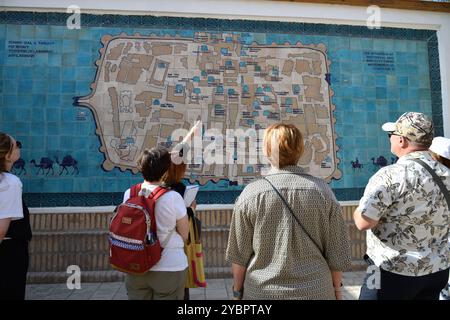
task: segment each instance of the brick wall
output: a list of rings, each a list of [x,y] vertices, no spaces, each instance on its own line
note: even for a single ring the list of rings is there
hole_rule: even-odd
[[[66,272],[68,265],[78,265],[82,269],[82,282],[107,281],[117,281],[122,279],[124,275],[111,269],[108,259],[108,250],[107,231],[111,212],[81,213],[66,213],[31,213],[31,223],[34,234],[30,247],[30,265],[28,279],[28,283],[66,282],[67,276]],[[232,210],[197,210],[197,214],[202,222],[202,232],[201,236],[205,255],[206,278],[213,278],[231,277],[230,267],[225,261],[224,255],[227,245],[229,227],[231,219]],[[349,228],[349,232],[352,242],[352,248],[353,270],[360,270],[365,267],[361,259],[365,251],[365,234],[357,230],[352,221],[352,213],[355,208],[354,206],[344,206],[344,214]]]

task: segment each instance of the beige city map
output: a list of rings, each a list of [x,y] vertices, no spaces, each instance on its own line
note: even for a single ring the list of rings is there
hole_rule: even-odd
[[[341,178],[341,173],[337,168],[338,161],[333,113],[334,107],[331,103],[332,92],[327,79],[329,66],[324,45],[305,45],[299,44],[274,45],[243,44],[236,34],[212,34],[199,32],[192,38],[168,37],[161,38],[136,35],[104,36],[95,82],[91,86],[92,94],[78,99],[78,104],[90,108],[94,113],[97,129],[102,145],[100,149],[105,155],[104,169],[109,171],[116,167],[137,172],[136,161],[142,149],[160,144],[173,145],[171,135],[178,128],[188,129],[198,120],[202,121],[204,133],[212,129],[223,136],[224,142],[205,134],[201,142],[204,149],[209,150],[222,143],[225,163],[207,163],[201,159],[188,166],[187,178],[203,183],[225,179],[242,184],[246,184],[259,176],[263,164],[245,160],[245,154],[251,147],[248,143],[243,151],[233,147],[245,140],[246,136],[234,138],[230,129],[239,129],[250,136],[276,122],[291,123],[300,129],[305,139],[305,152],[299,163],[308,173],[328,180]]]

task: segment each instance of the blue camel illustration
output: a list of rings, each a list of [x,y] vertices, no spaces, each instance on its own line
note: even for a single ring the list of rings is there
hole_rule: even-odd
[[[19,158],[13,165],[13,171],[15,174],[20,175],[24,172],[24,174],[27,174],[27,172],[25,168],[25,164],[26,164],[25,160],[23,158]]]
[[[376,158],[371,158],[372,161],[374,166],[377,166],[381,168],[382,167],[386,166],[388,163],[386,158],[382,156],[379,156],[379,157],[375,159]]]
[[[35,165],[34,166],[39,168],[37,172],[36,171],[37,176],[42,169],[42,173],[44,173],[44,169],[46,169],[47,170],[46,175],[48,175],[51,169],[53,175],[54,173],[53,165],[54,161],[47,157],[43,157],[40,161],[40,164],[36,164],[35,160],[33,159],[29,162]]]
[[[67,167],[71,167],[73,168],[72,173],[72,175],[76,172],[78,175],[79,171],[77,166],[78,162],[70,155],[66,155],[63,159],[61,163],[58,161],[58,157],[55,157],[56,162],[61,168],[59,175],[61,175],[65,170],[67,176],[68,173],[69,174]]]

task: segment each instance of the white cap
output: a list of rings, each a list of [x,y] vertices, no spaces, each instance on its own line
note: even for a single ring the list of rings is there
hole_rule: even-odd
[[[392,122],[388,122],[382,125],[382,130],[388,132],[392,132],[396,131],[396,123]]]
[[[439,137],[435,137],[432,142],[432,144],[429,149],[431,151],[445,158],[450,159],[450,140],[449,138]]]

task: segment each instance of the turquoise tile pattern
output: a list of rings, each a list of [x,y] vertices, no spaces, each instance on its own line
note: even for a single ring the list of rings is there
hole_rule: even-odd
[[[69,30],[65,25],[69,14],[46,12],[25,12],[3,11],[0,15],[0,130],[10,133],[23,143],[22,157],[26,162],[26,173],[20,173],[29,206],[82,206],[118,204],[121,200],[122,192],[140,179],[139,175],[117,169],[107,172],[100,167],[105,158],[99,150],[100,144],[93,115],[88,109],[76,106],[75,97],[88,95],[96,73],[95,61],[99,58],[100,40],[104,34],[117,35],[121,33],[147,35],[193,37],[197,31],[220,32],[234,32],[244,43],[279,44],[300,42],[304,44],[325,44],[330,62],[330,79],[335,111],[339,166],[343,174],[341,179],[332,181],[330,185],[340,200],[358,200],[370,176],[380,168],[380,164],[388,164],[395,160],[390,153],[388,140],[379,128],[382,123],[395,119],[404,112],[413,110],[423,112],[434,118],[437,134],[443,134],[442,107],[439,66],[438,40],[434,31],[396,28],[369,29],[357,26],[193,18],[81,14],[82,29]],[[223,180],[203,186],[198,198],[198,203],[232,203],[243,188]]]

